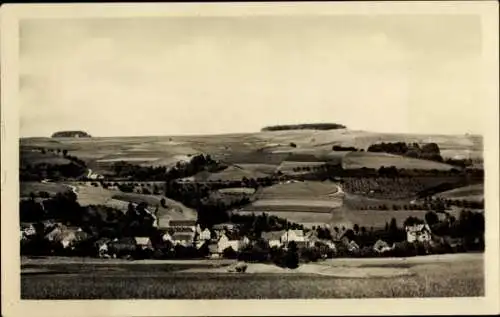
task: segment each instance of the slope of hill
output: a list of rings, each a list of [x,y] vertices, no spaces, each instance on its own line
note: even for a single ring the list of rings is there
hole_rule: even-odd
[[[387,167],[394,166],[399,169],[420,169],[429,170],[433,169],[440,170],[450,170],[454,167],[448,164],[447,164],[426,160],[411,158],[395,155],[384,153],[360,152],[352,152],[343,157],[342,165],[344,169],[355,169],[364,167],[377,169],[383,166]]]
[[[484,199],[484,184],[477,184],[475,185],[465,186],[446,191],[435,195],[437,197],[445,199],[461,200],[474,201],[480,201]]]
[[[278,166],[284,161],[316,162],[342,160],[346,159],[353,164],[383,165],[387,166],[394,165],[397,160],[401,165],[413,164],[422,165],[426,168],[442,169],[446,166],[437,164],[379,155],[377,159],[362,157],[365,155],[343,153],[331,151],[334,145],[349,146],[365,150],[372,144],[382,142],[416,142],[420,143],[435,142],[439,145],[443,158],[465,156],[473,158],[482,158],[482,137],[472,135],[423,135],[378,133],[343,129],[335,130],[300,130],[266,131],[256,133],[194,136],[120,137],[64,138],[24,138],[20,140],[21,151],[39,147],[47,149],[66,149],[73,155],[86,161],[88,167],[102,175],[115,162],[120,160],[129,161],[143,165],[171,165],[178,161],[185,160],[187,156],[202,153],[207,153],[217,160],[222,160],[230,164],[262,164]]]

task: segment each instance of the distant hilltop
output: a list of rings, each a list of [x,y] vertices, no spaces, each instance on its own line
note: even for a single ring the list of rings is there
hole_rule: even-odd
[[[261,131],[271,131],[292,130],[303,130],[307,129],[318,130],[327,130],[342,129],[346,129],[346,126],[340,124],[332,123],[314,123],[310,124],[306,124],[284,125],[280,125],[270,126],[264,127]]]
[[[52,136],[52,138],[59,138],[63,137],[72,138],[89,138],[92,136],[87,133],[83,131],[58,131],[60,132],[55,132]]]

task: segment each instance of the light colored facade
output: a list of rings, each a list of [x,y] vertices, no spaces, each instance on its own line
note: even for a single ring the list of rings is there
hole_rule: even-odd
[[[407,241],[411,243],[416,242],[421,242],[430,241],[431,239],[431,232],[430,227],[426,224],[417,224],[419,225],[408,226],[405,228],[407,233]]]
[[[306,245],[306,238],[304,234],[303,230],[287,230],[281,237],[281,242],[286,245],[290,242],[293,241],[299,245]]]
[[[217,249],[219,253],[221,253],[226,249],[230,247],[235,251],[239,251],[242,245],[242,241],[239,239],[230,239],[226,234],[222,234],[219,239],[217,243]]]
[[[198,240],[210,240],[211,238],[211,233],[209,229],[207,228],[205,228],[205,229],[199,232],[198,235]]]
[[[379,253],[383,253],[392,250],[392,247],[388,245],[389,244],[382,240],[377,240],[373,247],[374,251],[378,252]]]
[[[138,247],[144,250],[147,249],[153,249],[151,241],[149,238],[150,237],[134,237],[135,242]]]

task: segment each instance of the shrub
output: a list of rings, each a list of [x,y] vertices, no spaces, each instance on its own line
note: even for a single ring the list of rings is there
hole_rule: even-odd
[[[223,257],[229,259],[236,259],[238,255],[236,251],[231,247],[229,247],[223,250]]]

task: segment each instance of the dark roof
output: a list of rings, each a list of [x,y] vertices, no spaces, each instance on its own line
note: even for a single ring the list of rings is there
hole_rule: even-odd
[[[232,228],[236,227],[236,224],[232,223],[220,223],[222,224],[217,224],[213,225],[212,229],[219,230],[227,228]]]
[[[179,233],[175,233],[172,237],[173,240],[183,240],[192,241],[194,237],[195,236],[187,234]]]
[[[170,220],[169,223],[170,226],[173,227],[192,226],[196,226],[197,222],[196,220]]]
[[[234,232],[228,232],[224,233],[225,237],[226,235],[227,237],[230,241],[239,240],[242,238],[238,233]]]
[[[261,237],[265,240],[269,241],[270,240],[280,240],[281,236],[287,231],[282,230],[280,231],[274,231],[266,232],[262,232]]]

